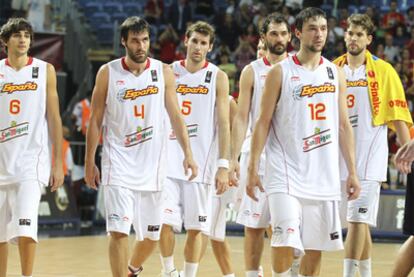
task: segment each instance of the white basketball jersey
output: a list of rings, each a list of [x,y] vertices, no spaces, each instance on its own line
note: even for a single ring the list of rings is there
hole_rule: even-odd
[[[179,103],[187,127],[194,160],[198,166],[198,176],[192,181],[208,184],[213,184],[216,170],[216,164],[218,153],[218,140],[216,139],[217,125],[215,114],[216,102],[216,80],[218,67],[210,63],[206,62],[205,66],[197,72],[193,73],[188,72],[183,61],[178,61],[171,64],[176,78],[176,90]],[[172,131],[169,137],[168,150],[168,176],[176,179],[187,180],[189,176],[185,176],[182,164],[183,164],[184,155],[174,133]]]
[[[138,77],[130,72],[123,58],[108,63],[109,73],[108,91],[104,119],[104,138],[102,164],[103,185],[118,185],[141,191],[160,191],[165,176],[166,148],[167,133],[166,129],[165,86],[163,72],[163,64],[157,60],[148,58],[145,70]]]
[[[387,125],[375,126],[372,123],[372,115],[370,99],[369,98],[368,85],[366,77],[366,66],[363,65],[352,71],[347,64],[344,67],[347,80],[347,100],[348,112],[351,124],[354,129],[355,144],[356,152],[356,164],[358,176],[361,180],[385,181],[386,179],[388,160],[388,150]],[[348,175],[348,171],[344,160],[341,156],[341,180],[346,180]]]
[[[51,167],[51,160],[49,148],[48,126],[46,116],[46,102],[47,66],[46,62],[33,58],[29,58],[29,63],[21,69],[17,71],[10,66],[7,59],[0,60],[0,109],[1,113],[0,122],[0,185],[6,185],[16,183],[27,180],[36,180],[47,186],[49,180]]]
[[[268,58],[264,57],[256,60],[250,63],[253,70],[254,76],[253,93],[252,93],[250,109],[249,118],[249,123],[247,132],[245,140],[243,143],[241,152],[246,153],[250,152],[251,142],[251,138],[255,122],[257,121],[259,115],[262,95],[266,77],[269,71],[272,67],[271,63],[266,59]],[[265,163],[265,151],[263,151],[260,158],[259,165],[259,175],[264,175]]]
[[[340,200],[339,160],[338,123],[339,119],[338,90],[338,74],[336,66],[322,57],[319,66],[313,71],[308,70],[300,65],[299,61],[295,55],[280,62],[283,74],[281,93],[273,116],[266,147],[266,169],[264,182],[268,194],[278,192],[287,193],[297,197],[318,200]]]

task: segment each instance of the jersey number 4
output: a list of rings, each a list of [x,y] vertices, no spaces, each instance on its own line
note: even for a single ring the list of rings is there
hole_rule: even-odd
[[[139,117],[143,119],[144,119],[145,115],[145,107],[143,103],[140,107],[136,105],[134,105],[134,115],[135,117]]]
[[[9,112],[14,115],[16,115],[20,113],[20,100],[14,99],[15,100],[11,100],[10,103],[9,108]]]

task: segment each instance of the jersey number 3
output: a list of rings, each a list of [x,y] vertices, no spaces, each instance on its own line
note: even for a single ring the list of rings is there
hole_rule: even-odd
[[[20,100],[14,99],[15,100],[11,100],[10,103],[9,108],[9,112],[14,115],[16,115],[20,113]]]

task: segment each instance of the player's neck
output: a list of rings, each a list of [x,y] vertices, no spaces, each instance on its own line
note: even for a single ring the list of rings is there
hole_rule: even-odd
[[[365,51],[362,51],[360,54],[356,55],[352,55],[348,52],[346,56],[347,56],[347,61],[348,65],[351,69],[355,69],[359,67],[363,64],[365,63]]]
[[[284,54],[279,55],[268,53],[266,56],[267,60],[273,65],[281,61],[287,57],[287,52],[282,53]]]
[[[321,52],[313,52],[300,49],[296,56],[303,67],[309,70],[313,70],[317,68],[320,65],[321,61]]]
[[[17,56],[19,55],[8,54],[7,59],[8,63],[13,69],[18,70],[19,70],[27,65],[30,57],[26,54]]]
[[[206,65],[206,61],[205,59],[199,62],[195,62],[190,59],[186,58],[184,61],[184,65],[187,71],[191,73],[194,73],[202,69]]]
[[[137,63],[135,62],[127,56],[126,56],[124,60],[126,65],[127,65],[129,71],[135,75],[140,75],[145,69],[147,65],[148,60],[147,59],[143,62],[141,63]]]

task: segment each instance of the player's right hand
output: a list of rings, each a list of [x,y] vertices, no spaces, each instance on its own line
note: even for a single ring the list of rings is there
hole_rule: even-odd
[[[348,200],[354,200],[358,198],[360,193],[361,188],[358,177],[354,174],[349,174],[348,178],[347,179],[346,186],[348,198]]]
[[[100,174],[99,170],[95,164],[94,162],[85,162],[85,176],[84,180],[85,180],[87,186],[92,189],[97,190],[97,188],[100,183]]]
[[[238,186],[238,184],[240,177],[240,165],[238,161],[236,160],[232,160],[230,161],[229,176],[229,185],[232,186]]]
[[[198,167],[197,165],[191,156],[190,157],[186,157],[183,162],[184,171],[186,176],[188,176],[188,171],[191,170],[191,175],[188,180],[190,181],[194,179],[197,176],[198,172]]]
[[[412,140],[404,145],[404,146],[400,147],[395,156],[394,161],[394,162],[396,166],[399,171],[405,174],[407,174],[411,173],[411,165],[414,159],[414,140]]]
[[[255,194],[256,187],[258,187],[261,192],[265,192],[265,191],[261,183],[260,178],[257,172],[257,170],[250,170],[249,168],[248,172],[247,181],[246,191],[247,195],[255,201],[256,201],[257,203],[258,199]]]

